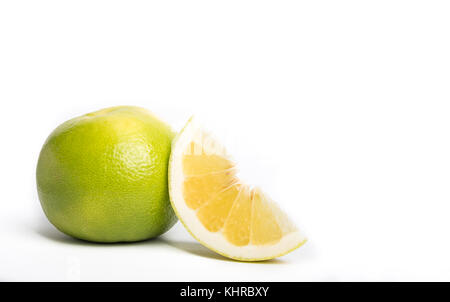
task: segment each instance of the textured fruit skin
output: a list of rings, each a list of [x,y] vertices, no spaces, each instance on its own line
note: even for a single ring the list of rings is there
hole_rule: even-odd
[[[84,240],[98,242],[124,242],[145,240],[160,235],[172,227],[177,220],[169,201],[167,177],[171,144],[174,134],[170,127],[142,108],[126,106],[108,108],[72,119],[57,127],[46,140],[39,157],[36,174],[38,194],[43,209],[50,222],[57,228],[68,235]]]

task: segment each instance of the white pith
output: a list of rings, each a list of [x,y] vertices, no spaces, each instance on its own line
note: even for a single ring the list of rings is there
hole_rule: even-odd
[[[293,230],[283,236],[276,244],[256,245],[249,244],[245,246],[236,246],[227,241],[220,231],[216,232],[211,232],[204,227],[196,215],[197,211],[190,208],[186,205],[183,195],[183,186],[184,178],[182,162],[183,155],[188,145],[199,136],[205,133],[192,118],[185,127],[174,140],[172,147],[171,156],[169,166],[169,188],[171,201],[177,215],[188,230],[198,241],[207,247],[221,254],[231,258],[242,260],[261,260],[274,258],[285,254],[301,245],[306,241],[306,237],[302,235],[298,229],[289,221],[285,221]],[[215,150],[209,150],[213,153],[227,156],[225,149],[216,141]],[[282,218],[287,220],[287,215]]]

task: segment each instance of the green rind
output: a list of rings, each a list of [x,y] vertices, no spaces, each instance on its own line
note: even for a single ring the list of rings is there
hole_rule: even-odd
[[[171,128],[141,108],[128,106],[121,106],[102,110],[69,120],[55,129],[46,141],[40,153],[36,173],[38,192],[42,207],[49,220],[56,228],[70,236],[89,241],[100,242],[128,242],[144,240],[160,235],[169,229],[177,220],[169,201],[167,172],[172,138],[174,134]]]

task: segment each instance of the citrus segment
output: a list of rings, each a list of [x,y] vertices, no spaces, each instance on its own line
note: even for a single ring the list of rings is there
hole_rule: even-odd
[[[252,230],[251,243],[256,245],[260,245],[278,242],[281,238],[283,234],[278,222],[274,214],[273,213],[273,209],[269,203],[262,194],[259,190],[255,190],[253,197],[253,208],[252,223],[251,228]]]
[[[187,177],[184,183],[184,195],[187,205],[192,209],[196,209],[212,199],[215,195],[225,188],[229,186],[234,180],[234,171],[224,171],[226,172],[211,173],[198,176],[191,176]]]
[[[302,245],[307,240],[283,211],[265,194],[260,190],[243,183],[237,176],[238,167],[226,152],[223,147],[191,119],[174,140],[169,165],[169,189],[172,205],[177,215],[187,229],[200,243],[222,255],[235,259],[247,261],[254,261],[270,259],[283,255]]]
[[[185,155],[183,159],[183,172],[185,176],[196,176],[210,173],[233,170],[234,165],[230,161],[220,156],[212,154],[214,155]]]
[[[223,226],[227,218],[234,203],[237,198],[240,191],[240,187],[238,184],[234,184],[225,189],[209,202],[199,209],[197,213],[197,216],[205,228],[212,232],[216,232],[220,230]]]
[[[271,209],[272,213],[274,216],[280,229],[282,232],[283,236],[298,231],[296,226],[294,224],[289,218],[286,213],[281,210],[276,203],[270,200],[269,200],[267,196],[265,196],[268,205]]]
[[[248,244],[250,240],[250,233],[252,205],[252,201],[248,187],[243,187],[241,190],[225,223],[223,233],[226,239],[231,243],[237,246],[243,246]]]

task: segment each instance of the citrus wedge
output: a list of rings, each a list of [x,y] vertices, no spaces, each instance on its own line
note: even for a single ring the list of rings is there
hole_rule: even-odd
[[[191,118],[187,124],[173,141],[169,169],[169,192],[172,205],[178,217],[193,237],[206,247],[224,256],[241,261],[257,261],[270,259],[284,255],[306,243],[306,239],[282,210],[265,194],[258,188],[253,188],[239,179],[237,175],[238,167],[221,144],[199,126],[195,120]]]

